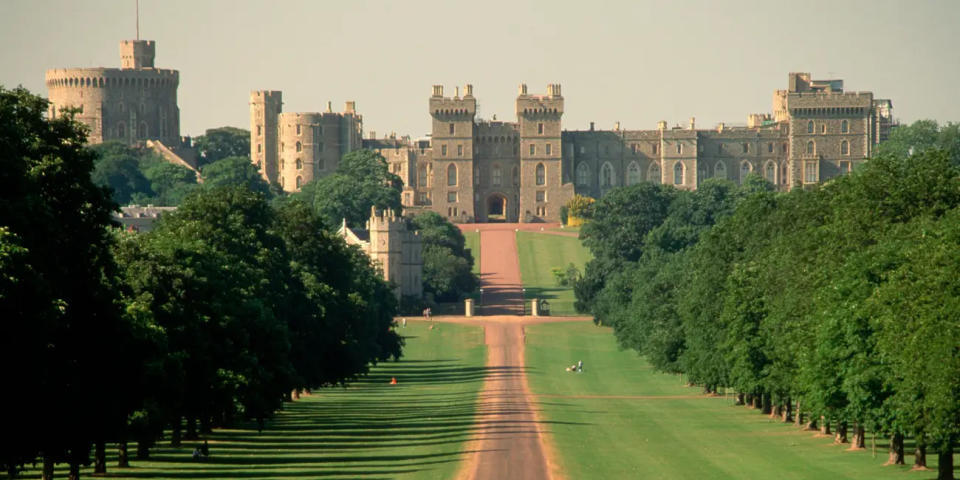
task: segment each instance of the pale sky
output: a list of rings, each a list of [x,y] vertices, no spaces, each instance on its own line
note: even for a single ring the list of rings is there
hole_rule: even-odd
[[[182,134],[198,135],[208,128],[230,125],[249,129],[249,91],[255,89],[283,90],[284,111],[324,111],[328,100],[341,112],[345,100],[355,100],[367,132],[425,135],[430,129],[427,101],[433,84],[443,84],[449,96],[457,85],[472,83],[482,117],[513,121],[518,83],[528,83],[530,93],[545,93],[547,83],[561,83],[566,102],[564,129],[586,129],[591,121],[609,130],[617,120],[627,129],[655,129],[657,120],[684,124],[694,115],[700,128],[745,123],[747,114],[769,112],[773,90],[786,88],[788,71],[809,71],[815,79],[842,78],[847,91],[873,91],[877,98],[892,98],[895,116],[905,122],[928,118],[944,121],[960,121],[960,0],[925,1],[656,1],[439,1],[283,0],[265,1],[141,0],[140,38],[157,41],[156,67],[180,70],[179,102]],[[135,0],[0,0],[0,84],[10,88],[20,84],[45,96],[44,73],[48,68],[119,66],[119,41],[135,38]]]

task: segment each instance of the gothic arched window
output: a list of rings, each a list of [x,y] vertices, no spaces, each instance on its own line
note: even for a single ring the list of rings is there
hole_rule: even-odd
[[[627,185],[634,185],[638,183],[642,180],[641,175],[640,168],[637,162],[634,161],[629,164],[627,171]]]
[[[615,182],[614,174],[612,165],[608,162],[603,164],[600,171],[600,186],[606,188],[614,186]]]
[[[576,185],[586,186],[590,184],[590,169],[587,163],[584,161],[579,163],[576,170]]]
[[[772,184],[776,185],[776,167],[774,163],[770,162],[766,164],[764,176],[766,180]]]
[[[536,185],[540,186],[545,185],[545,169],[544,164],[540,163],[536,166],[535,177],[536,175]]]
[[[450,164],[447,170],[447,174],[448,186],[457,186],[457,169],[455,164]]]
[[[751,165],[745,161],[741,163],[740,170],[740,182],[743,183],[748,175],[751,173]]]
[[[492,171],[492,176],[491,174],[492,181],[493,186],[500,186],[502,179],[502,173],[500,165],[494,165]]]
[[[715,165],[714,170],[715,176],[716,178],[727,179],[728,177],[727,175],[725,163],[719,162]]]
[[[815,154],[815,143],[812,141],[808,141],[806,148],[806,154],[811,155]]]
[[[684,171],[683,165],[681,162],[677,162],[674,167],[674,185],[682,185],[684,181],[683,177]]]
[[[648,174],[648,180],[652,182],[657,184],[661,183],[661,175],[659,165],[655,163],[652,163],[649,169]]]
[[[809,134],[813,134],[814,132],[814,123],[811,119],[811,121],[808,121],[807,128],[807,133]]]
[[[844,155],[849,155],[849,145],[848,141],[845,140],[841,142],[841,154]]]

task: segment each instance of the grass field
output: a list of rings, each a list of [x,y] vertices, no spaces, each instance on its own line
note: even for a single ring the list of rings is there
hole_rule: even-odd
[[[574,263],[582,273],[584,264],[592,257],[577,238],[543,233],[521,231],[516,234],[521,275],[526,298],[542,298],[548,300],[552,315],[576,315],[573,305],[575,300],[572,287],[558,286],[551,271],[552,268],[559,267],[565,269],[569,263]]]
[[[831,439],[819,438],[744,407],[733,406],[731,397],[703,397],[697,389],[684,387],[677,376],[656,373],[632,352],[618,350],[610,329],[586,323],[536,325],[527,327],[526,361],[531,389],[536,394],[560,463],[569,478],[625,479],[630,478],[684,479],[697,478],[722,479],[927,479],[936,477],[936,471],[909,472],[909,467],[884,467],[886,442],[877,438],[877,456],[871,457],[871,440],[868,434],[866,451],[846,451],[847,446],[833,445]],[[568,373],[563,369],[579,360],[584,362],[584,373]],[[936,455],[928,454],[928,464],[935,470]],[[587,396],[622,396],[618,398],[583,398]],[[907,464],[914,459],[908,455]]]
[[[428,330],[428,323],[410,321],[401,333],[407,336],[406,354],[401,361],[382,364],[367,377],[347,388],[324,389],[290,404],[259,435],[254,425],[242,425],[239,429],[217,430],[209,437],[211,457],[203,461],[192,461],[191,453],[197,442],[185,441],[181,449],[169,448],[167,442],[153,451],[150,461],[131,460],[133,468],[117,469],[115,456],[110,457],[107,477],[114,478],[183,479],[192,478],[237,478],[252,479],[285,478],[364,479],[444,479],[453,477],[459,466],[465,441],[472,434],[476,399],[484,377],[485,350],[481,328],[439,323],[434,330]],[[39,470],[25,472],[24,478],[39,478]],[[63,468],[57,470],[57,478],[67,478]],[[84,468],[81,476],[88,477],[93,469]],[[388,385],[392,376],[398,379],[398,385]]]
[[[473,273],[479,276],[480,270],[480,233],[473,231],[465,232],[463,234],[465,238],[466,248],[470,249],[474,258]]]

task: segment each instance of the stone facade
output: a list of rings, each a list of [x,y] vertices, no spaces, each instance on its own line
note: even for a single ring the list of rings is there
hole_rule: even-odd
[[[250,93],[251,142],[251,160],[257,167],[264,179],[270,183],[279,185],[286,192],[296,192],[303,185],[334,171],[337,167],[342,156],[362,146],[362,117],[356,111],[355,101],[347,101],[343,113],[334,113],[329,102],[326,112],[312,112],[286,113],[282,111],[282,92],[261,90]]]
[[[670,127],[662,120],[654,130],[625,130],[616,125],[614,129],[563,130],[564,99],[559,84],[549,84],[545,95],[530,94],[526,85],[521,85],[516,100],[516,122],[477,119],[473,86],[467,85],[447,98],[443,86],[435,85],[428,102],[432,125],[430,139],[414,141],[405,137],[371,138],[342,145],[339,154],[361,147],[376,150],[389,162],[390,170],[404,180],[402,202],[408,213],[430,209],[455,222],[559,222],[561,208],[575,193],[598,198],[613,188],[645,181],[671,184],[682,189],[696,189],[703,180],[718,177],[741,183],[750,173],[757,173],[782,190],[818,183],[848,172],[869,157],[875,145],[886,138],[894,124],[891,101],[875,99],[871,92],[844,92],[842,80],[811,80],[809,73],[789,73],[787,89],[774,91],[772,114],[749,114],[745,126],[729,126],[722,123],[711,129],[697,129],[694,117],[687,125]],[[350,124],[348,131],[360,133],[360,124]],[[285,190],[297,190],[288,178]]]
[[[67,107],[78,108],[76,119],[89,127],[89,143],[98,143],[114,140],[129,144],[140,143],[149,140],[159,141],[174,149],[181,145],[179,114],[177,95],[179,71],[154,68],[155,42],[146,40],[127,40],[120,43],[121,68],[81,68],[51,69],[46,72],[46,83],[51,104],[48,114],[50,118],[55,118]]]
[[[385,281],[390,282],[397,297],[406,296],[421,298],[423,294],[422,278],[423,274],[422,245],[419,232],[408,230],[406,221],[402,218],[394,215],[392,211],[378,211],[374,208],[364,230],[350,229],[344,221],[338,232],[348,244],[359,246],[381,270]]]

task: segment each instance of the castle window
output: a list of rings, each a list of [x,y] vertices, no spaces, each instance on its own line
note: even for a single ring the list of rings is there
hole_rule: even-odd
[[[296,133],[297,135],[301,135],[302,133],[301,129],[301,125],[299,124],[297,124],[296,127]]]
[[[812,141],[808,141],[806,148],[806,154],[811,155],[815,154],[815,143]]]
[[[493,186],[501,186],[502,174],[501,167],[498,165],[494,165],[492,171],[492,176],[491,174],[492,181]]]
[[[587,162],[583,161],[579,163],[576,169],[576,184],[581,186],[585,186],[589,185],[590,169]]]
[[[147,138],[148,132],[148,128],[146,122],[141,122],[139,126],[138,133],[138,138],[143,139]]]
[[[545,185],[545,169],[544,164],[540,163],[536,166],[535,174],[536,178],[536,185],[540,186]]]
[[[318,152],[322,153],[323,151],[324,153],[324,144],[322,143],[318,143],[317,146]]]
[[[826,132],[826,124],[822,124],[821,127],[821,134],[825,134]]]
[[[295,182],[297,190],[301,188],[302,181],[302,177],[301,176],[297,176]]]
[[[661,175],[659,165],[655,163],[652,163],[649,168],[648,175],[648,180],[653,183],[657,184],[661,183]]]
[[[457,201],[457,192],[448,192],[447,198],[447,202],[450,203],[456,203]]]
[[[817,180],[817,166],[815,162],[806,162],[804,166],[806,168],[804,169],[805,173],[804,178],[806,183],[815,183]]]
[[[600,181],[601,187],[606,188],[612,187],[615,183],[613,168],[611,164],[608,162],[603,164],[600,171]]]
[[[637,162],[634,161],[629,164],[627,172],[627,185],[635,185],[641,181],[641,177],[640,168]]]
[[[518,166],[514,166],[512,172],[512,177],[513,185],[515,186],[519,186],[520,182],[519,168]]]
[[[449,164],[447,171],[447,178],[449,186],[457,186],[457,167],[453,164]]]
[[[422,188],[427,187],[427,172],[426,168],[420,168],[419,171],[419,175],[418,182],[417,186]]]
[[[813,134],[814,132],[814,123],[811,119],[811,121],[808,121],[807,128],[807,133],[809,134]]]
[[[718,162],[714,168],[714,175],[716,178],[727,179],[726,165],[722,162]]]
[[[788,149],[788,147],[787,143],[783,143],[781,149],[782,153],[787,153]]]
[[[258,136],[262,135],[262,126],[260,125],[258,125],[256,131]]]
[[[124,122],[119,122],[117,126],[117,134],[118,138],[125,138],[126,136],[126,131]]]
[[[303,166],[302,161],[300,158],[297,158],[295,162],[296,168],[297,170],[301,170]]]
[[[656,144],[652,144],[652,152],[653,154],[657,154],[658,152],[658,144],[654,143]]]
[[[301,142],[297,141],[295,145],[295,151],[298,153],[302,152],[302,146]],[[299,129],[299,124],[298,127]]]
[[[481,175],[480,168],[481,167],[478,166],[474,167],[474,185],[479,186],[481,182]]]
[[[841,125],[841,133],[848,133],[849,131],[849,125],[847,120],[842,120]]]
[[[637,152],[637,145],[635,144],[631,144],[631,152],[634,154],[638,153]]]
[[[257,154],[262,153],[262,144],[257,143]]]
[[[786,162],[785,162],[781,164],[780,169],[781,174],[780,176],[780,180],[782,185],[786,185],[787,183],[787,173],[788,171]]]
[[[674,185],[682,185],[684,181],[683,176],[684,170],[682,162],[677,162],[674,167]]]
[[[742,146],[742,153],[748,153],[749,151],[749,144],[747,143],[743,143]]]
[[[775,173],[776,175],[776,166],[772,162],[766,164],[765,171],[765,179],[772,184],[776,185]]]
[[[284,177],[282,176],[280,176],[280,185],[282,189],[285,185]]]
[[[717,154],[722,154],[723,152],[723,144],[718,144],[717,147]]]
[[[538,123],[538,134],[542,135],[544,132],[544,124],[542,123]]]
[[[768,144],[768,153],[773,153],[774,149],[774,147],[772,142],[771,142],[769,143]]]
[[[427,204],[428,197],[426,192],[419,192],[417,196],[419,204],[423,205]]]
[[[676,152],[678,155],[683,153],[683,145],[679,143],[677,143],[676,148]]]
[[[318,157],[317,160],[318,169],[321,170],[325,170],[325,159],[322,157]]]
[[[585,154],[585,146],[580,146],[580,154]]]
[[[285,166],[285,161],[282,157],[280,160],[280,167],[279,165],[280,170],[283,170]]]
[[[285,151],[285,143],[282,142],[280,146],[280,151],[283,152]]]
[[[529,154],[530,156],[534,156],[536,153],[536,146],[535,144],[531,144],[530,146],[529,144]]]
[[[546,200],[546,192],[539,189],[536,193],[536,201],[539,202],[545,202]]]
[[[441,145],[441,156],[447,156],[447,145]]]
[[[463,156],[463,145],[457,145],[457,155],[461,157]]]
[[[750,173],[752,168],[748,162],[745,161],[741,163],[740,170],[740,183],[742,184]]]
[[[848,155],[850,154],[849,149],[849,145],[848,141],[845,140],[841,142],[841,154],[844,155]]]
[[[548,143],[545,146],[545,154],[548,156],[552,154],[552,144]]]
[[[455,124],[453,123],[449,123],[448,127],[448,131],[450,135],[454,135],[455,131]]]

